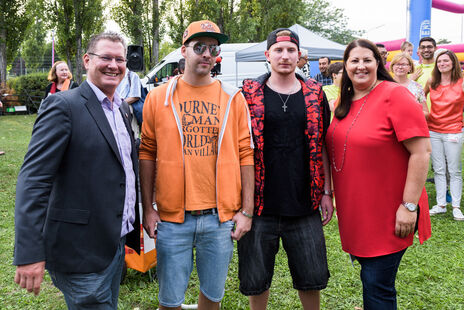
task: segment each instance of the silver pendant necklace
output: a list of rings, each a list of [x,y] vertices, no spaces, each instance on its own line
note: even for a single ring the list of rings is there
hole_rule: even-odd
[[[295,90],[298,86],[298,82],[296,85],[294,82],[294,86],[293,88],[288,95],[286,99],[287,100],[283,100],[281,94],[275,90],[274,89],[271,84],[269,80],[268,81],[269,87],[275,92],[277,93],[279,97],[283,104],[282,107],[283,111],[286,112],[288,107],[287,104],[288,101],[291,95],[293,95]]]
[[[283,104],[282,107],[283,111],[286,112],[286,110],[288,107],[286,104],[288,101],[291,95],[290,93],[284,102],[283,98],[282,100],[281,94],[277,92],[277,93]]]
[[[348,136],[350,132],[357,120],[362,110],[368,99],[370,92],[372,91],[376,84],[377,80],[376,80],[369,90],[358,112],[354,118],[350,126],[347,131],[345,138],[343,152],[340,169],[339,167],[338,169],[335,162],[335,155],[334,136],[335,130],[340,122],[340,120],[337,121],[332,132],[332,163],[333,167],[336,172],[341,172],[343,168],[345,159],[345,156],[347,148],[347,142]]]

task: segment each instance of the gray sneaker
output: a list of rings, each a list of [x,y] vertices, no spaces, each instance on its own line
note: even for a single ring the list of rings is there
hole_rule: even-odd
[[[446,213],[447,210],[446,207],[442,207],[440,206],[436,205],[434,206],[429,210],[429,214],[431,215],[442,214],[442,213]]]

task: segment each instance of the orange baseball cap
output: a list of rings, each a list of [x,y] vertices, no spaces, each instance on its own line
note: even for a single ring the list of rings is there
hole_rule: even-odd
[[[220,44],[224,43],[228,40],[228,36],[222,33],[219,28],[215,23],[208,20],[197,21],[193,22],[188,26],[183,35],[182,44],[185,44],[185,42],[196,37],[211,37],[217,39]]]

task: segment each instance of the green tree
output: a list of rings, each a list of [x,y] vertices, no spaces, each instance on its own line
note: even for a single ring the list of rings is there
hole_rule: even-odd
[[[159,0],[152,0],[152,10],[151,29],[150,34],[148,39],[152,38],[151,46],[150,59],[150,66],[155,65],[159,60],[159,55],[160,43],[159,45],[160,37],[160,31],[162,26],[160,20],[161,12],[165,12],[165,7],[160,5]]]
[[[86,44],[91,35],[100,32],[103,28],[104,19],[103,17],[102,0],[73,0],[74,8],[74,17],[75,31],[74,35],[76,46],[76,53],[75,57],[76,61],[76,74],[79,85],[82,81],[81,77],[84,69],[83,64],[83,60],[82,58]]]
[[[147,9],[144,5],[148,1],[140,0],[119,0],[115,6],[111,10],[112,15],[113,19],[117,21],[123,32],[129,36],[132,44],[143,45],[144,38],[143,33],[144,27],[143,18]]]
[[[289,0],[285,1],[277,0],[241,0],[239,6],[238,15],[237,20],[231,25],[239,25],[233,30],[237,31],[232,35],[232,41],[243,42],[258,42],[266,39],[269,32],[280,27],[288,27],[296,23],[301,24],[310,30],[321,35],[326,38],[340,43],[345,44],[354,39],[355,34],[360,36],[361,32],[350,30],[347,26],[347,18],[343,15],[343,10],[332,6],[327,0]]]
[[[347,26],[347,19],[342,9],[333,7],[333,5],[326,0],[305,0],[305,14],[302,14],[302,25],[314,32],[319,34],[328,39],[338,42],[342,44],[346,44],[353,40],[357,36],[361,36],[364,32],[351,30]]]
[[[223,33],[227,34],[230,38],[236,31],[237,12],[239,0],[219,0],[215,1],[207,0],[186,0],[187,12],[191,12],[188,17],[189,21],[208,19],[216,23]]]
[[[0,88],[4,86],[6,82],[6,73],[7,65],[13,60],[16,55],[21,43],[25,39],[24,34],[32,20],[30,17],[30,11],[27,5],[28,4],[27,0],[0,0]]]
[[[171,31],[171,35],[175,42],[181,42],[182,34],[189,22],[196,20],[208,19],[216,23],[221,30],[230,37],[229,42],[255,42],[265,40],[269,32],[278,27],[287,27],[300,21],[301,15],[301,9],[305,4],[303,0],[202,0],[171,0],[176,8],[183,6],[183,10],[176,10],[168,20]]]
[[[185,29],[191,21],[206,19],[210,20],[216,23],[222,32],[230,36],[239,32],[236,27],[238,0],[167,0],[169,7],[174,8],[171,12],[167,19],[168,27],[170,30],[170,35],[174,43],[181,44],[182,40],[182,36]]]
[[[166,56],[177,48],[179,46],[176,44],[170,43],[166,41],[165,41],[160,44],[159,55],[159,57],[162,58]]]
[[[144,46],[145,63],[148,63],[150,67],[158,62],[159,46],[159,34],[162,26],[160,22],[160,16],[164,7],[159,0],[120,0],[111,10],[113,19],[117,21],[123,32],[129,36],[131,44],[141,45]]]
[[[169,30],[168,34],[172,41],[176,44],[180,45],[182,42],[182,36],[185,29],[188,25],[189,19],[187,18],[188,14],[185,9],[184,0],[166,0],[165,6],[168,10],[166,20]]]
[[[70,70],[74,72],[73,67],[74,68],[72,59],[76,52],[72,36],[73,26],[73,11],[72,0],[45,0],[46,3],[47,21],[48,19],[50,28],[54,29],[55,35],[55,48],[58,54],[60,54],[66,61]]]
[[[346,43],[352,40],[354,35],[360,35],[361,33],[347,28],[347,21],[342,9],[335,8],[326,0],[197,0],[166,0],[171,10],[166,18],[170,36],[175,43],[181,44],[183,31],[192,20],[208,19],[216,23],[222,31],[230,37],[229,42],[257,42],[265,40],[271,31],[280,27],[288,27],[296,23],[301,24],[311,30],[329,39],[342,43]]]
[[[304,0],[242,0],[239,5],[238,16],[236,23],[239,27],[235,29],[236,33],[232,36],[232,40],[238,42],[257,42],[265,40],[270,32],[279,27],[289,27],[294,24],[301,22],[302,16],[301,12],[304,11],[306,4]]]
[[[43,72],[47,72],[51,69],[52,65],[52,57],[53,49],[52,42],[49,42],[45,44],[43,57],[43,61],[39,68],[39,70]],[[54,61],[56,61],[61,60],[59,56],[55,53]]]
[[[43,19],[43,5],[42,1],[32,1],[31,4],[31,17],[33,20],[31,24],[27,30],[25,34],[26,40],[21,44],[22,57],[24,58],[28,72],[33,72],[43,65],[44,59],[44,55],[47,45],[45,42],[45,39],[47,35],[46,25]]]
[[[83,49],[91,35],[100,32],[103,28],[104,19],[102,7],[102,0],[45,0],[47,16],[53,28],[56,29],[57,43],[57,49],[61,55],[65,55],[68,65],[73,72],[75,80],[80,84],[82,81],[83,65],[82,61]],[[75,68],[73,65],[75,62]]]

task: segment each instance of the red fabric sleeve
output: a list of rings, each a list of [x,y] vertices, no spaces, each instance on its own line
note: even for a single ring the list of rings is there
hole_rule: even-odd
[[[403,141],[415,137],[429,137],[429,130],[423,113],[420,105],[417,104],[414,97],[407,88],[399,85],[392,85],[392,88],[390,92],[388,111],[388,117],[392,124],[398,141]]]

